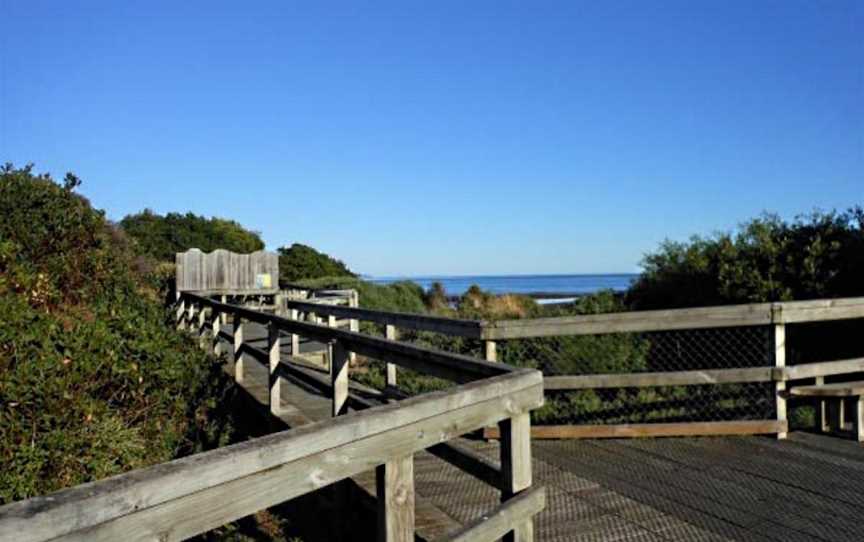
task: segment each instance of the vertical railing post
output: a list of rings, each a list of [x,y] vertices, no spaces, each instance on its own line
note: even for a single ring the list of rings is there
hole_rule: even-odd
[[[228,312],[223,312],[222,315],[222,325],[227,325]],[[221,299],[221,303],[224,304],[222,305],[227,304],[227,295],[222,294]]]
[[[386,386],[388,387],[397,388],[397,367],[395,364],[387,362],[386,365]],[[386,339],[394,341],[398,340],[398,334],[395,326],[388,324],[385,327],[385,333]]]
[[[295,333],[292,333],[289,335],[290,339],[290,353],[291,357],[300,355],[299,346],[299,335]],[[295,321],[299,319],[298,310],[293,308],[288,311],[288,318]]]
[[[348,352],[341,341],[333,341],[329,350],[331,352],[330,369],[332,393],[332,416],[334,417],[347,413],[347,407],[349,374],[349,357]]]
[[[207,339],[206,330],[207,314],[208,312],[206,307],[202,303],[198,317],[198,323],[197,330],[199,338],[199,347],[203,350],[207,350]]]
[[[786,333],[785,324],[781,323],[775,323],[774,328],[774,351],[775,367],[782,368],[786,366]],[[781,379],[775,383],[776,406],[778,422],[787,422],[786,381]],[[787,430],[782,430],[777,433],[777,439],[783,439],[787,438]],[[774,310],[774,317],[779,316],[779,311]]]
[[[186,326],[185,320],[186,312],[186,302],[185,298],[181,297],[178,303],[176,315],[176,329],[180,330],[184,330]]]
[[[221,310],[213,308],[211,316],[212,328],[212,351],[217,357],[221,355],[222,351],[220,334],[221,332],[222,318],[223,314]]]
[[[532,483],[532,466],[531,459],[530,416],[528,412],[515,415],[509,419],[499,422],[500,438],[500,451],[502,475],[501,498],[502,502],[507,501],[520,492],[530,487]],[[518,525],[502,539],[508,542],[532,542],[533,538],[533,517]]]
[[[349,298],[349,307],[354,308],[359,308],[359,298],[357,290],[353,290]],[[359,319],[353,318],[349,320],[349,330],[355,333],[359,332]],[[349,363],[353,365],[356,363],[356,354],[351,351]]]
[[[244,367],[242,350],[244,329],[245,325],[242,318],[239,314],[235,313],[234,318],[233,327],[234,347],[233,351],[234,357],[235,382],[239,383],[243,382],[244,376]]]
[[[273,415],[278,416],[281,411],[281,379],[279,376],[280,352],[281,343],[280,338],[280,331],[274,322],[268,322],[268,344],[269,366],[269,394],[270,410]]]
[[[493,362],[497,361],[497,350],[495,341],[488,340],[484,341],[485,349],[485,360]]]
[[[415,498],[413,464],[413,455],[407,455],[388,462],[376,468],[376,483],[378,518],[378,542],[413,542],[415,538]]]
[[[191,332],[194,328],[194,323],[193,325],[195,314],[195,302],[190,301],[186,304],[187,308],[187,312],[185,318],[184,328]]]

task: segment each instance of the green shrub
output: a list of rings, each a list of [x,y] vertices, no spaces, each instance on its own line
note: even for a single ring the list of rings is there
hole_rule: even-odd
[[[263,250],[265,246],[258,233],[246,229],[235,221],[214,217],[208,218],[190,213],[169,213],[163,216],[146,209],[140,213],[126,216],[120,221],[120,226],[137,244],[137,251],[141,254],[161,262],[174,262],[176,253],[185,251],[191,248],[198,248],[205,252],[211,252],[217,249],[224,249],[243,254]]]
[[[664,242],[657,251],[646,256],[643,262],[644,270],[627,295],[629,305],[636,309],[666,308],[834,297],[864,296],[864,209],[859,206],[844,212],[814,213],[786,222],[771,214],[744,223],[736,232],[718,234],[711,237],[693,237],[688,243]]]
[[[408,281],[403,281],[385,285],[374,283],[357,278],[345,277],[321,277],[323,278],[301,280],[296,282],[297,285],[312,289],[354,289],[358,291],[360,307],[364,308],[387,311],[417,313],[426,313],[425,296],[423,289],[418,284]]]
[[[0,393],[0,454],[4,467],[0,474],[0,504],[24,498],[162,461],[223,443],[230,435],[229,415],[233,389],[219,367],[189,339],[172,330],[159,296],[134,270],[135,256],[126,240],[84,199],[72,192],[78,183],[71,175],[62,188],[45,176],[34,176],[30,168],[17,169],[7,166],[0,170]]]
[[[302,279],[318,279],[328,277],[355,277],[356,275],[350,271],[344,263],[303,244],[295,243],[288,247],[281,247],[277,250],[279,254],[280,280],[282,284],[292,283]]]

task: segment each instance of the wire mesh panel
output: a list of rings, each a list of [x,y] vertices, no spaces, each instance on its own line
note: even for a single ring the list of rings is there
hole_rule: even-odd
[[[548,376],[683,371],[774,366],[773,332],[770,326],[752,326],[703,329],[534,338],[501,341],[498,346],[499,360],[509,364],[539,368]],[[775,416],[774,384],[762,383],[696,385],[641,388],[613,388],[547,392],[547,406],[536,413],[535,421],[539,423],[607,424],[659,422],[712,421],[769,419]]]

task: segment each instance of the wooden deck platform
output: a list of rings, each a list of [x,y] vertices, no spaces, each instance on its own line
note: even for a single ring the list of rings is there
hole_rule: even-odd
[[[547,486],[547,507],[535,520],[538,541],[702,541],[745,540],[749,541],[864,540],[864,447],[850,440],[793,432],[785,442],[765,437],[721,437],[597,440],[537,441],[533,443],[535,484]],[[418,534],[431,540],[494,507],[497,503],[497,491],[424,451],[415,458]],[[330,415],[330,399],[313,387],[292,380],[285,394],[292,422],[318,420]],[[249,359],[246,389],[265,405],[267,394],[265,368]],[[463,439],[461,444],[497,460],[497,443]],[[354,479],[374,495],[374,474]]]

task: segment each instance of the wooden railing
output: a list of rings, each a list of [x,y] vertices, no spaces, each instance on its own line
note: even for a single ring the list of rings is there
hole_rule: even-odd
[[[198,333],[203,347],[217,348],[222,338],[233,343],[236,377],[243,382],[245,353],[256,353],[244,340],[251,322],[268,328],[267,348],[270,373],[270,409],[279,415],[285,364],[280,358],[281,331],[328,344],[334,417],[328,420],[150,467],[0,508],[0,540],[32,541],[63,540],[184,540],[260,510],[370,470],[378,471],[379,541],[414,541],[414,499],[413,454],[426,449],[500,490],[501,505],[447,538],[451,540],[533,540],[533,517],[545,504],[545,490],[531,486],[530,411],[543,403],[542,375],[536,370],[519,369],[308,322],[303,322],[220,302],[190,293],[181,293],[177,309],[178,326]],[[349,413],[348,360],[350,351],[460,383],[450,389],[422,395]],[[448,442],[459,436],[496,424],[502,436],[500,466]],[[222,323],[224,313],[233,316],[234,330],[229,334]]]
[[[690,422],[605,425],[539,426],[532,429],[534,438],[559,438],[741,434],[775,434],[784,439],[788,431],[787,410],[787,382],[864,371],[864,359],[852,359],[787,367],[786,326],[790,324],[864,318],[864,298],[837,299],[766,303],[682,309],[639,311],[547,318],[492,321],[471,321],[343,307],[324,307],[311,303],[288,302],[288,308],[327,316],[361,320],[387,325],[387,337],[395,338],[399,328],[429,331],[482,340],[486,361],[496,361],[498,341],[559,336],[592,335],[756,326],[770,326],[775,347],[772,366],[656,372],[544,376],[546,390],[578,390],[612,388],[631,388],[746,383],[774,383],[777,419],[709,422]],[[388,386],[396,383],[396,367],[388,367]],[[486,432],[487,437],[497,437],[498,432],[493,429]]]

